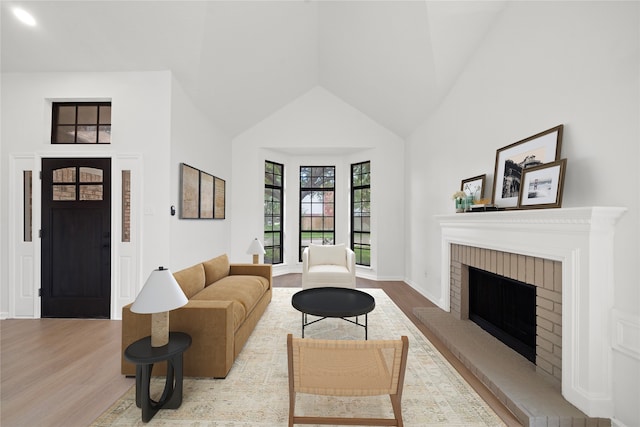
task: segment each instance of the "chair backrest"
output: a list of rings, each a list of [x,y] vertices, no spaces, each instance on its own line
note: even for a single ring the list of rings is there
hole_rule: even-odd
[[[312,244],[308,246],[309,260],[309,265],[336,265],[347,266],[346,247],[344,244],[330,245],[318,245]]]
[[[290,390],[295,392],[339,396],[365,396],[389,394],[401,396],[404,379],[408,349],[408,340],[405,335],[398,340],[326,340],[293,338],[290,333],[287,338],[288,349]]]

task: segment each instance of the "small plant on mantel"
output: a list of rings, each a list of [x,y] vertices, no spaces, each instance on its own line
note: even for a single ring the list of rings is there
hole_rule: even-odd
[[[466,197],[466,193],[463,191],[455,191],[457,192],[453,193],[452,199],[455,200],[461,199],[465,197]]]
[[[467,194],[463,191],[455,191],[457,192],[453,193],[452,198],[455,202],[455,206],[456,212],[462,212],[464,211],[463,202]]]

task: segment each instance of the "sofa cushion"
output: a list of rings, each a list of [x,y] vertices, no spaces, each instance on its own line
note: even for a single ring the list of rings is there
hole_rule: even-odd
[[[311,244],[309,248],[309,265],[346,265],[346,250],[344,244],[332,245],[315,245]]]
[[[232,275],[223,278],[208,286],[197,294],[193,296],[192,300],[203,300],[232,301],[232,306],[234,321],[234,331],[244,322],[246,315],[251,312],[254,307],[268,288],[269,284],[268,279],[258,276]]]
[[[179,271],[173,274],[176,280],[182,289],[186,296],[189,299],[203,289],[205,285],[205,272],[202,264],[197,264],[193,266]]]
[[[203,263],[205,274],[205,287],[229,275],[230,266],[227,254],[224,254],[207,261]]]

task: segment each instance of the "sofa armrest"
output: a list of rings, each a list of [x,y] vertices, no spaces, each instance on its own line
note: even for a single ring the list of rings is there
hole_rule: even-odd
[[[266,278],[269,282],[269,289],[273,288],[272,287],[272,264],[230,264],[229,275],[247,275],[260,276]]]
[[[189,376],[225,377],[234,362],[234,323],[232,305],[232,301],[219,301],[191,300],[184,306],[169,313],[170,330],[184,332],[190,335],[192,339],[192,346],[184,353],[184,375]],[[122,353],[133,342],[150,335],[151,329],[151,315],[134,313],[130,311],[130,304],[122,308]],[[122,354],[122,373],[126,375],[135,375],[135,365],[126,361]]]

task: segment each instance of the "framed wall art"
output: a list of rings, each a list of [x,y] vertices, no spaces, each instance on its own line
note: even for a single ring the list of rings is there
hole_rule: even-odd
[[[225,200],[226,182],[222,179],[215,177],[214,202],[214,219],[225,219],[225,207],[226,203]]]
[[[529,168],[523,169],[522,186],[519,196],[519,201],[518,206],[525,209],[544,208],[557,208],[561,207],[566,165],[567,159],[561,159],[561,160]]]
[[[200,213],[199,218],[208,219],[214,218],[214,181],[215,177],[207,173],[200,171]]]
[[[502,208],[517,208],[521,185],[523,170],[532,167],[560,160],[563,125],[560,125],[496,150],[496,158],[492,199],[492,203]]]
[[[473,196],[473,200],[477,201],[484,198],[484,191],[486,179],[486,174],[462,180],[461,183],[461,191],[465,192],[469,196]]]
[[[225,219],[225,181],[210,174],[181,162],[180,167],[180,219]]]
[[[181,185],[180,202],[180,218],[189,219],[195,219],[199,218],[199,189],[200,179],[199,170],[183,163],[181,163],[180,168]]]

